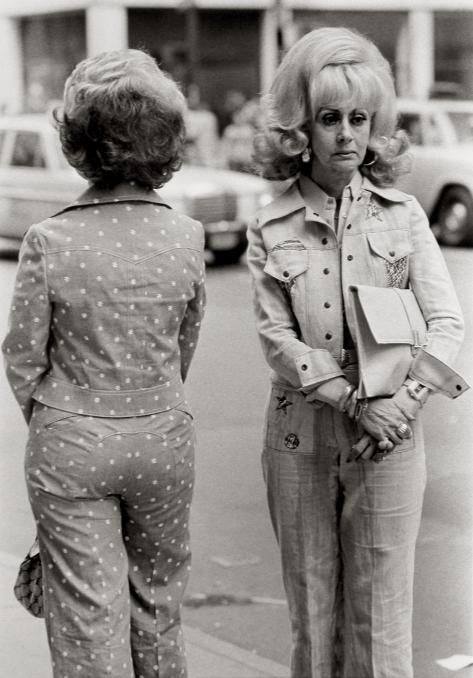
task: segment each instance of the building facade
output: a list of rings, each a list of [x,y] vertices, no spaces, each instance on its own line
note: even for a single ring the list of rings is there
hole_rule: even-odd
[[[0,7],[0,56],[3,67],[0,71],[0,111],[43,111],[50,100],[61,98],[64,80],[79,60],[104,50],[131,47],[145,48],[189,91],[198,92],[202,102],[216,112],[220,113],[228,91],[240,92],[247,98],[257,95],[268,87],[282,52],[307,31],[321,25],[343,25],[355,28],[374,40],[394,68],[398,95],[425,98],[434,92],[473,99],[473,6],[470,0],[3,0]]]

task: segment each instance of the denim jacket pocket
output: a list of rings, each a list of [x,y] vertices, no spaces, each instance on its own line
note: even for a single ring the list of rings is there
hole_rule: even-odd
[[[368,241],[371,253],[375,255],[372,259],[373,266],[377,284],[392,287],[405,287],[408,277],[408,269],[409,255],[414,251],[407,230],[393,230],[367,233]]]
[[[268,254],[267,261],[263,271],[279,281],[290,285],[294,282],[296,278],[307,270],[309,266],[309,261],[308,252],[305,247],[300,249],[279,248],[275,247]]]

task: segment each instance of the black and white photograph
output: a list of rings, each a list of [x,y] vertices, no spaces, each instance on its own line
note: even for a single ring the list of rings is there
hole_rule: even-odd
[[[0,0],[0,492],[0,676],[17,678],[473,678],[473,0]]]

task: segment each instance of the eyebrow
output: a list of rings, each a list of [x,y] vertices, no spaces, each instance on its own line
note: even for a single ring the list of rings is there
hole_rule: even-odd
[[[340,112],[340,109],[335,107],[326,106],[319,108],[318,114],[320,114],[324,112]],[[352,112],[359,111],[369,113],[368,109],[362,106],[357,106],[350,110],[349,113],[354,113]]]

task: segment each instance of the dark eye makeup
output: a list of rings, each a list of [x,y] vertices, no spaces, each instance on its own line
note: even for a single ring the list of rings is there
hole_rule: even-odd
[[[338,109],[326,110],[322,109],[319,113],[318,119],[324,126],[329,127],[335,125],[341,121],[342,117],[342,113]],[[355,109],[349,115],[350,122],[355,126],[361,126],[369,117],[366,111]]]

